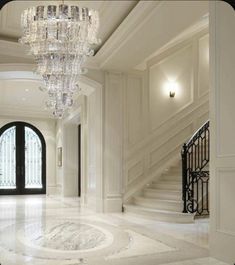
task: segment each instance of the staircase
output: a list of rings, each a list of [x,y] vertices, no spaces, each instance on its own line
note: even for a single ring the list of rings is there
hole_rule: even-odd
[[[181,160],[176,164],[165,170],[165,172],[156,180],[154,180],[137,195],[133,197],[131,201],[123,205],[124,212],[141,215],[155,220],[180,223],[193,223],[195,215],[208,215],[209,213],[209,160],[209,120],[190,138],[188,142],[184,144],[182,151],[182,162]]]
[[[192,223],[194,220],[194,214],[186,213],[182,213],[183,206],[182,197],[182,187],[181,160],[175,165],[174,165],[165,171],[160,177],[157,181],[154,181],[145,188],[140,194],[133,197],[131,203],[124,204],[124,211],[128,213],[144,215],[146,217],[157,220],[162,221],[184,223]]]

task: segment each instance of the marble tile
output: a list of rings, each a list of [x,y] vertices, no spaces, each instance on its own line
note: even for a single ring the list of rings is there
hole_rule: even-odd
[[[131,238],[131,243],[129,247],[125,250],[117,254],[114,254],[106,258],[107,260],[112,259],[117,259],[131,257],[136,257],[142,255],[147,255],[172,251],[176,251],[176,248],[174,248],[170,247],[159,241],[154,240],[143,235],[137,233],[131,230],[126,230],[129,234]]]
[[[38,222],[29,225],[25,227],[20,232],[28,239],[28,243],[34,245],[46,248],[61,250],[65,251],[70,250],[83,250],[94,249],[103,245],[107,239],[105,233],[96,227],[79,222],[67,221],[55,221],[51,222]]]
[[[134,217],[124,214],[98,214],[83,206],[78,198],[63,198],[51,196],[4,196],[0,197],[0,264],[5,265],[80,265],[84,264],[93,265],[158,265],[162,264],[181,265],[223,265],[225,264],[208,257],[208,220],[198,220],[193,224],[171,224],[149,220],[139,217]]]

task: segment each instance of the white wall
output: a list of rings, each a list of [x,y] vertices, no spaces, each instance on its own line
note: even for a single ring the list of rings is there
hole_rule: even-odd
[[[124,148],[124,174],[123,179],[124,187],[124,200],[128,199],[135,192],[139,190],[154,178],[158,177],[162,171],[171,165],[175,161],[180,158],[180,150],[183,144],[192,134],[196,130],[208,119],[209,103],[209,83],[208,79],[209,63],[209,39],[206,28],[193,36],[174,46],[152,58],[148,61],[146,70],[142,72],[134,72],[125,76],[124,103],[124,140],[123,144]],[[174,98],[170,98],[166,85],[169,81],[173,81],[177,83],[178,87]]]
[[[210,200],[211,215],[210,220],[210,245],[211,255],[234,265],[235,259],[235,213],[234,209],[235,197],[235,143],[234,139],[235,129],[235,103],[234,105],[235,91],[234,87],[235,81],[235,36],[234,32],[235,26],[235,13],[232,7],[226,3],[221,1],[210,1],[210,64],[211,92],[210,105],[211,137],[210,186],[211,193]]]
[[[179,158],[181,146],[203,122],[207,121],[209,108],[208,99],[209,91],[208,76],[208,35],[205,29],[149,60],[145,71],[134,71],[130,73],[106,72],[103,79],[102,73],[91,72],[91,77],[100,80],[100,84],[93,80],[86,80],[93,89],[80,101],[81,110],[80,115],[82,127],[82,200],[91,207],[99,211],[109,212],[114,211],[121,211],[123,200],[127,199],[149,181],[174,161]],[[165,83],[173,77],[179,86],[175,98],[169,98],[169,94],[165,90]],[[57,169],[58,182],[62,183],[61,178],[67,178],[63,169]],[[60,125],[57,129],[57,135],[64,135]],[[57,146],[63,141],[57,139]]]
[[[29,123],[35,126],[43,135],[45,139],[46,143],[46,186],[47,194],[55,194],[57,189],[56,175],[55,166],[56,161],[55,160],[55,148],[56,144],[55,137],[55,121],[53,120],[37,119],[21,118],[17,117],[13,118],[1,117],[0,115],[0,127],[1,127],[8,123],[15,121],[21,121]]]
[[[77,128],[78,124],[81,124],[81,201],[86,204],[91,208],[97,211],[103,211],[103,207],[104,203],[103,198],[103,176],[102,172],[103,168],[103,126],[102,128],[103,110],[102,104],[103,96],[102,85],[95,81],[84,77],[81,84],[82,90],[85,95],[79,97],[76,101],[73,108],[65,118],[57,122],[56,133],[57,136],[56,143],[57,148],[62,146],[63,154],[62,168],[57,166],[57,182],[59,183],[62,196],[78,196],[78,148],[78,132]],[[96,74],[99,78],[102,75]]]
[[[63,142],[62,147],[63,157],[69,159],[63,159],[63,172],[64,176],[63,180],[62,191],[63,196],[68,197],[66,196],[77,197],[78,195],[78,123],[74,122],[69,122],[64,124],[63,129]]]
[[[83,108],[87,116],[83,117],[83,121],[82,126],[86,125],[86,143],[85,150],[83,150],[83,153],[86,157],[87,168],[86,173],[87,173],[86,184],[86,197],[88,206],[94,209],[99,212],[104,211],[103,192],[104,192],[103,183],[104,176],[103,175],[103,105],[103,90],[101,85],[96,84],[92,93],[86,97],[86,110]]]
[[[124,75],[119,73],[109,73],[107,72],[105,76],[104,106],[104,173],[105,212],[122,212],[122,192],[123,180],[122,182],[123,174],[123,99],[124,79]]]
[[[58,194],[60,194],[65,197],[77,197],[78,195],[78,135],[78,124],[80,124],[80,107],[78,111],[72,112],[70,114],[66,119],[62,120],[57,120],[56,131],[56,166],[57,190]],[[62,164],[60,167],[58,164],[58,148],[62,148]]]
[[[63,162],[62,162],[62,166],[58,166],[58,156],[57,151],[58,153],[58,148],[62,147],[63,145],[63,129],[61,120],[58,120],[56,123],[56,166],[55,164],[56,170],[56,174],[57,192],[58,194],[62,194],[62,190],[63,174]],[[62,159],[63,161],[63,149],[62,151]]]

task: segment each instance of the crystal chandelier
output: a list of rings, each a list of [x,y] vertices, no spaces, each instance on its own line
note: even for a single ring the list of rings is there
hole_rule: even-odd
[[[83,65],[87,58],[95,53],[91,46],[101,43],[97,37],[99,22],[98,12],[87,8],[83,8],[76,6],[70,6],[62,4],[58,6],[54,5],[32,7],[25,10],[22,15],[21,22],[23,30],[23,35],[19,42],[29,45],[31,54],[35,57],[37,65],[37,73],[41,75],[43,79],[44,86],[43,90],[48,92],[49,98],[46,103],[47,107],[53,109],[54,116],[61,118],[67,108],[71,107],[73,103],[73,94],[78,88],[77,84],[79,75],[86,73]]]

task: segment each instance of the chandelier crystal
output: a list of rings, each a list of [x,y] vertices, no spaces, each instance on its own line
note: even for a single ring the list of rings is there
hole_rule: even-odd
[[[97,36],[99,25],[99,17],[97,11],[79,7],[62,4],[58,6],[54,5],[32,7],[27,9],[22,13],[21,22],[23,30],[23,35],[20,41],[23,44],[29,45],[31,54],[35,57],[37,65],[37,73],[41,75],[43,79],[44,86],[43,90],[47,91],[49,96],[46,106],[52,109],[54,116],[61,118],[66,109],[72,106],[73,102],[73,94],[78,88],[78,77],[87,71],[83,67],[84,63],[88,57],[93,56],[94,52],[92,46],[101,43]]]

